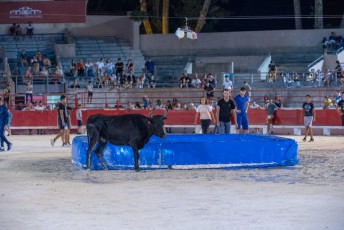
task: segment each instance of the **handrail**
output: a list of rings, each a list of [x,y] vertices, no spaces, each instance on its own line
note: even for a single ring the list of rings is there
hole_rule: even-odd
[[[308,68],[308,70],[310,70],[312,66],[313,66],[319,62],[324,59],[324,55],[321,55],[321,56],[307,66]]]

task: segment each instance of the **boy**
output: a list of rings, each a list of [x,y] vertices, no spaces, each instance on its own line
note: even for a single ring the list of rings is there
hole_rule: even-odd
[[[310,95],[306,95],[306,100],[303,104],[302,107],[302,111],[304,119],[304,124],[306,128],[305,136],[303,139],[304,143],[306,141],[307,137],[307,135],[310,135],[311,138],[310,138],[309,142],[314,142],[312,127],[312,122],[315,121],[315,114],[314,105],[311,101],[311,99]]]

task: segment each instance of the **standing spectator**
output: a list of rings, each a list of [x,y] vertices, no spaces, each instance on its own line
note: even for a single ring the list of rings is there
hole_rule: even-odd
[[[275,103],[274,104],[272,100],[267,99],[268,102],[267,103],[266,109],[267,113],[266,119],[267,129],[268,134],[273,134],[273,131],[271,129],[272,122],[275,116],[275,112],[278,108]]]
[[[269,70],[268,75],[269,87],[271,87],[272,83],[276,80],[276,76],[277,68],[273,61],[271,59],[269,66],[268,65]]]
[[[207,99],[211,99],[214,98],[214,92],[215,90],[213,86],[207,81],[205,86],[204,87],[204,92],[207,98]]]
[[[58,138],[61,137],[62,139],[63,144],[62,147],[70,147],[70,145],[68,142],[68,131],[70,127],[70,120],[69,113],[67,109],[67,100],[65,95],[61,95],[60,100],[60,101],[57,112],[58,118],[58,124],[60,131],[60,133],[59,134],[55,136],[55,138],[51,140],[51,144],[53,147],[55,143]]]
[[[7,84],[5,90],[4,88],[3,95],[4,103],[8,105],[9,107],[10,97],[11,89],[9,84]]]
[[[81,130],[82,128],[82,113],[81,104],[78,104],[78,109],[76,110],[76,114],[77,126],[78,126],[77,130],[77,134],[82,134]]]
[[[208,100],[204,97],[203,96],[200,100],[200,104],[201,103],[196,109],[196,112],[195,119],[194,123],[197,124],[198,116],[200,119],[202,131],[203,134],[207,134],[208,133],[208,129],[210,125],[210,124],[212,120],[215,124],[215,118],[213,113],[212,108],[207,102]]]
[[[228,89],[224,89],[223,92],[223,98],[218,101],[217,104],[216,111],[217,109],[216,118],[216,124],[218,128],[219,126],[219,133],[222,134],[229,134],[230,132],[231,118],[232,115],[235,121],[235,126],[237,126],[236,116],[235,115],[236,107],[234,102],[231,98],[231,93]]]
[[[143,100],[143,108],[145,109],[149,109],[151,106],[151,102],[148,96],[146,95],[144,95]]]
[[[28,99],[30,96],[30,102],[33,103],[33,87],[31,83],[31,81],[28,81],[26,84],[26,91],[25,98],[25,102],[28,103]]]
[[[149,78],[152,75],[154,75],[156,70],[155,64],[150,57],[149,57],[145,63],[145,72],[148,76]]]
[[[238,95],[234,97],[234,100],[236,104],[237,110],[236,108],[237,126],[237,133],[240,133],[242,128],[244,134],[248,133],[249,129],[247,112],[249,107],[249,100],[246,95],[246,89],[243,87],[242,86]]]
[[[93,92],[93,85],[91,81],[89,81],[87,86],[86,88],[88,95],[87,102],[90,103],[92,102]]]
[[[124,69],[124,65],[122,61],[121,62],[121,58],[118,58],[118,60],[116,64],[115,65],[116,76],[118,77],[121,73],[122,75],[122,73]]]
[[[248,81],[244,81],[242,86],[240,87],[243,88],[246,90],[245,96],[248,98],[249,103],[250,101],[252,89],[251,86],[246,82]]]
[[[336,108],[336,109],[341,117],[342,122],[342,126],[344,126],[344,90],[341,95],[341,100],[337,103]]]
[[[231,80],[230,80],[228,75],[225,75],[225,78],[223,84],[223,89],[228,89],[229,91],[233,91],[233,84]]]
[[[3,98],[0,97],[0,134],[1,144],[0,151],[4,151],[4,141],[7,145],[7,150],[9,151],[12,147],[12,143],[10,143],[7,139],[4,134],[5,129],[7,129],[8,121],[8,110],[5,104],[4,103]]]
[[[303,104],[302,106],[302,110],[303,116],[301,116],[301,118],[303,117],[304,119],[304,124],[306,129],[305,132],[305,136],[302,140],[305,142],[307,138],[308,134],[311,137],[309,141],[310,142],[314,142],[312,127],[312,122],[315,121],[315,114],[314,105],[311,101],[311,99],[310,95],[306,95],[306,100]]]
[[[29,22],[26,28],[26,33],[28,37],[32,38],[33,34],[33,27],[31,23],[32,22]]]
[[[323,109],[333,108],[331,107],[333,107],[333,103],[331,99],[329,98],[327,97],[329,96],[325,96]]]
[[[87,79],[89,76],[92,76],[90,77],[94,76],[94,66],[90,59],[89,58],[85,64],[85,74]]]

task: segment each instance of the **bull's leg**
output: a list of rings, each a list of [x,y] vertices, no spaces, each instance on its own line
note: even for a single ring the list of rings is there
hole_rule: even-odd
[[[97,129],[94,125],[90,125],[88,123],[86,127],[87,129],[88,143],[88,147],[86,157],[86,169],[90,169],[90,162],[91,154],[100,137],[99,131]]]
[[[134,167],[135,171],[139,172],[139,155],[138,148],[136,146],[132,146],[132,148],[134,155]]]
[[[104,169],[104,170],[108,170],[108,169],[102,157],[102,153],[107,143],[106,141],[102,140],[101,140],[97,143],[99,143],[99,145],[95,152],[101,164]]]

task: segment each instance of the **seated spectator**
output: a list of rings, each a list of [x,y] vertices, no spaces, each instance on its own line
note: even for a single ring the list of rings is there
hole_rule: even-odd
[[[117,109],[124,109],[123,104],[122,106],[119,100],[116,100],[116,102],[114,108]]]
[[[39,111],[43,111],[47,109],[45,105],[44,106],[42,101],[37,102],[39,103],[34,107],[34,110]]]
[[[82,59],[79,59],[79,61],[76,65],[77,71],[77,76],[84,76],[85,74],[85,66]]]
[[[180,79],[180,88],[188,88],[190,80],[188,75],[187,72],[184,72],[182,77]]]
[[[85,65],[85,70],[86,78],[90,76],[94,76],[94,66],[90,59],[88,59]]]
[[[126,108],[127,110],[131,110],[135,109],[135,105],[130,102],[132,101],[128,101],[127,107]]]
[[[215,89],[216,87],[216,83],[217,83],[215,78],[214,77],[211,73],[209,73],[207,79],[208,77],[208,81],[211,86]]]
[[[21,110],[23,111],[35,111],[35,108],[34,108],[32,103],[30,102],[28,103],[27,103],[26,107]]]
[[[72,76],[77,77],[78,71],[77,72],[77,67],[76,63],[74,59],[73,60],[72,58],[71,63],[69,67],[69,72]]]
[[[268,67],[269,69],[268,74],[268,78],[269,86],[271,86],[276,79],[277,68],[274,62],[271,60],[269,65]]]
[[[21,62],[22,67],[23,66],[27,66],[28,62],[26,52],[23,48],[21,55],[20,54]]]
[[[127,84],[126,88],[132,88],[134,84],[135,87],[136,81],[136,80],[133,70],[130,70],[129,74],[127,76],[127,82],[126,86]]]
[[[334,48],[336,43],[336,36],[335,32],[331,32],[331,33],[328,40],[328,47],[331,48],[331,47]]]
[[[105,68],[106,72],[110,75],[114,72],[114,64],[112,63],[110,58],[107,58],[105,64]]]
[[[43,55],[43,66],[47,67],[51,67],[52,66],[51,61],[48,57],[45,56],[47,55]]]
[[[249,108],[254,109],[262,109],[262,107],[254,101],[250,104]]]
[[[155,74],[156,69],[155,64],[150,57],[149,57],[145,63],[145,75],[146,73],[149,78],[150,76]]]
[[[201,81],[198,77],[198,75],[199,74],[195,73],[193,79],[191,81],[191,86],[194,88],[200,88],[201,86]]]
[[[142,108],[139,102],[135,102],[134,109],[142,109]]]
[[[174,107],[178,104],[176,103],[179,103],[177,98],[175,96],[172,100],[172,107]]]
[[[57,66],[56,67],[51,78],[52,81],[55,82],[56,85],[58,82],[63,82],[64,75],[63,71],[59,65]]]
[[[154,76],[153,74],[150,78],[150,79],[148,83],[148,88],[155,88],[156,86],[156,82],[154,78]]]
[[[263,108],[267,108],[267,104],[268,104],[270,100],[268,96],[266,95],[264,95],[263,100],[264,105]]]
[[[132,71],[134,72],[134,65],[132,59],[128,59],[126,66],[126,70],[129,74],[131,70]]]
[[[115,71],[117,76],[118,76],[122,73],[124,69],[124,65],[122,61],[121,62],[121,58],[118,58],[118,60],[115,65]]]
[[[273,101],[275,105],[279,108],[283,107],[282,106],[282,100],[280,96],[278,95],[277,94],[274,98],[274,101]]]
[[[32,38],[33,34],[33,27],[30,21],[26,28],[26,33],[28,37]]]
[[[331,99],[329,98],[327,97],[329,96],[325,96],[324,104],[323,109],[333,108],[331,107],[333,107],[333,103]]]
[[[99,76],[103,75],[103,74],[105,70],[105,63],[103,62],[103,58],[99,58],[101,59],[96,63],[97,72],[97,76]]]
[[[214,97],[214,92],[215,90],[213,86],[208,82],[206,82],[206,85],[204,87],[204,92],[205,94],[207,99],[213,99]]]
[[[173,106],[170,100],[167,100],[166,106],[168,110],[172,110],[173,108]]]
[[[165,107],[162,103],[160,99],[159,98],[156,102],[155,106],[154,104],[154,109],[164,109]]]
[[[177,104],[173,107],[173,110],[181,110],[182,108],[181,103],[177,102],[179,103],[175,103]]]
[[[192,103],[191,102],[188,106],[188,110],[196,110],[197,109],[195,105]]]
[[[230,80],[228,75],[225,75],[224,81],[223,84],[223,89],[227,89],[231,91],[233,91],[233,84],[231,80]]]
[[[137,81],[137,88],[143,88],[144,87],[145,75],[146,74],[141,74],[143,75],[140,75]]]
[[[323,37],[322,41],[321,42],[324,55],[325,54],[327,53],[328,45],[328,41],[326,37]]]
[[[44,65],[39,73],[39,76],[44,77],[48,77],[49,75],[48,69],[47,71],[46,68],[45,69]]]
[[[116,75],[114,74],[116,73],[112,73],[109,77],[109,84],[110,88],[118,88],[117,79]]]

